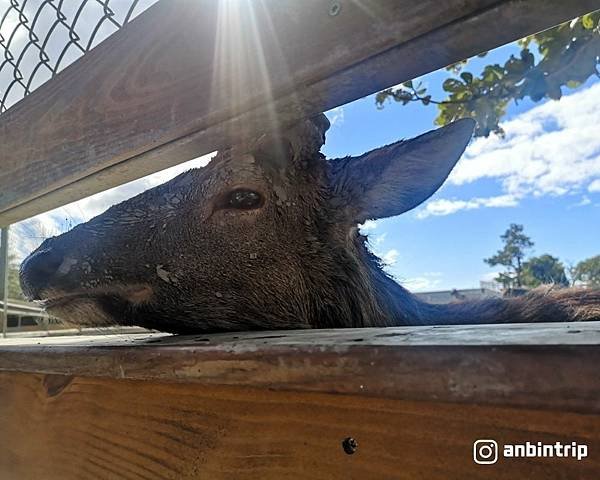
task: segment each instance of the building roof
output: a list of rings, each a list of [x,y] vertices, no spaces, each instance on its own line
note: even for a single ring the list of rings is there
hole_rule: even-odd
[[[436,304],[444,304],[464,301],[479,300],[487,298],[498,298],[502,296],[501,292],[484,288],[475,288],[471,289],[457,289],[438,291],[414,293],[418,298],[429,303]]]

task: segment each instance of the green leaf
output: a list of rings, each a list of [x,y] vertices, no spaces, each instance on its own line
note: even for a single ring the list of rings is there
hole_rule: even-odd
[[[505,70],[510,74],[514,74],[519,75],[524,73],[527,69],[527,65],[522,60],[518,59],[512,54],[509,59],[504,66]]]
[[[473,80],[473,76],[471,73],[467,72],[464,72],[460,74],[460,76],[467,85],[471,84]]]
[[[533,66],[535,62],[535,58],[533,54],[530,52],[528,48],[524,48],[520,53],[521,58],[525,65],[529,67]]]
[[[477,122],[475,136],[493,134],[502,135],[503,131],[499,123],[506,113],[508,105],[528,97],[535,102],[545,99],[560,99],[563,87],[576,88],[592,76],[598,74],[598,46],[600,42],[600,10],[552,28],[527,37],[518,41],[521,50],[519,54],[511,55],[503,63],[486,65],[479,76],[466,71],[469,60],[463,60],[447,67],[449,77],[441,85],[447,96],[434,100],[420,84],[406,90],[413,83],[405,82],[403,95],[399,89],[392,92],[385,91],[376,96],[376,105],[381,108],[390,99],[405,105],[417,101],[426,106],[435,103],[438,111],[435,123],[441,126],[460,118],[467,117],[475,118]],[[539,53],[533,55],[534,47]]]
[[[410,81],[403,82],[402,84],[404,87],[412,89],[413,88],[413,84],[412,80],[408,80]]]
[[[562,96],[560,85],[554,84],[547,84],[547,92],[546,92],[548,97],[554,100],[559,100]]]
[[[445,91],[452,92],[456,92],[460,91],[464,89],[464,85],[459,81],[457,79],[449,78],[444,81],[442,86]]]
[[[594,27],[594,21],[591,13],[582,16],[581,18],[581,22],[583,27],[588,30],[592,30]]]
[[[389,97],[391,93],[391,92],[388,88],[387,90],[381,91],[376,94],[375,101],[378,108],[383,108],[384,103]]]

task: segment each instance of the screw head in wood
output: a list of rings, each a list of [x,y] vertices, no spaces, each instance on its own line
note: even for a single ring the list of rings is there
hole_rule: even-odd
[[[350,455],[355,453],[358,447],[358,443],[355,439],[351,437],[347,437],[342,441],[342,445],[343,449],[346,454]]]

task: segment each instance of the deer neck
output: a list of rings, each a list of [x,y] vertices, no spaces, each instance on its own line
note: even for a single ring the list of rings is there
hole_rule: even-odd
[[[315,279],[318,284],[326,284],[327,288],[323,289],[319,298],[312,302],[316,306],[311,324],[319,328],[357,327],[378,327],[415,324],[420,323],[422,306],[418,300],[383,271],[381,261],[367,249],[364,236],[354,232],[350,242],[350,247],[335,249],[331,270],[321,274],[321,278]]]

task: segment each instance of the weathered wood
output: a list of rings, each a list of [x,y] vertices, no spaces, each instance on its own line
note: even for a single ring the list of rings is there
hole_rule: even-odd
[[[0,313],[0,317],[2,336],[6,337],[8,321],[8,281],[9,259],[9,227],[4,227],[0,229],[0,299],[2,302]]]
[[[576,324],[478,326],[474,327],[416,327],[309,332],[259,332],[227,335],[175,337],[167,336],[121,336],[116,340],[95,338],[4,340],[0,346],[0,370],[9,371],[156,381],[165,381],[260,388],[283,391],[299,391],[384,397],[390,399],[458,402],[600,413],[600,377],[597,366],[600,362],[600,323],[591,322]]]
[[[593,479],[600,469],[600,416],[573,412],[453,404],[442,401],[403,401],[361,396],[271,391],[246,388],[9,373],[0,373],[0,477],[18,480],[92,479],[328,479],[461,479]],[[579,461],[573,458],[540,458],[500,459],[496,465],[476,465],[473,461],[473,442],[480,438],[497,440],[500,444],[534,442],[570,444],[574,441],[588,446],[589,456]],[[349,436],[359,443],[353,455],[344,454],[341,442]]]
[[[269,125],[282,124],[343,104],[378,90],[550,26],[599,7],[598,0],[528,0],[454,0],[449,2],[380,0],[368,3],[343,1],[337,15],[331,9],[331,3],[321,0],[247,2],[162,0],[0,117],[0,144],[2,148],[0,179],[0,224],[7,224],[222,147],[237,137],[249,135]]]
[[[361,345],[374,347],[387,346],[478,346],[573,345],[600,345],[600,322],[591,322],[493,324],[421,326],[370,328],[318,329],[221,333],[206,335],[174,335],[166,333],[134,330],[139,327],[121,327],[123,335],[115,335],[116,331],[112,328],[83,329],[94,332],[84,335],[33,338],[18,336],[0,341],[0,351],[10,351],[12,345],[41,351],[48,347],[107,347],[143,345],[178,347],[203,346],[250,352],[260,348],[283,346],[333,348]]]

